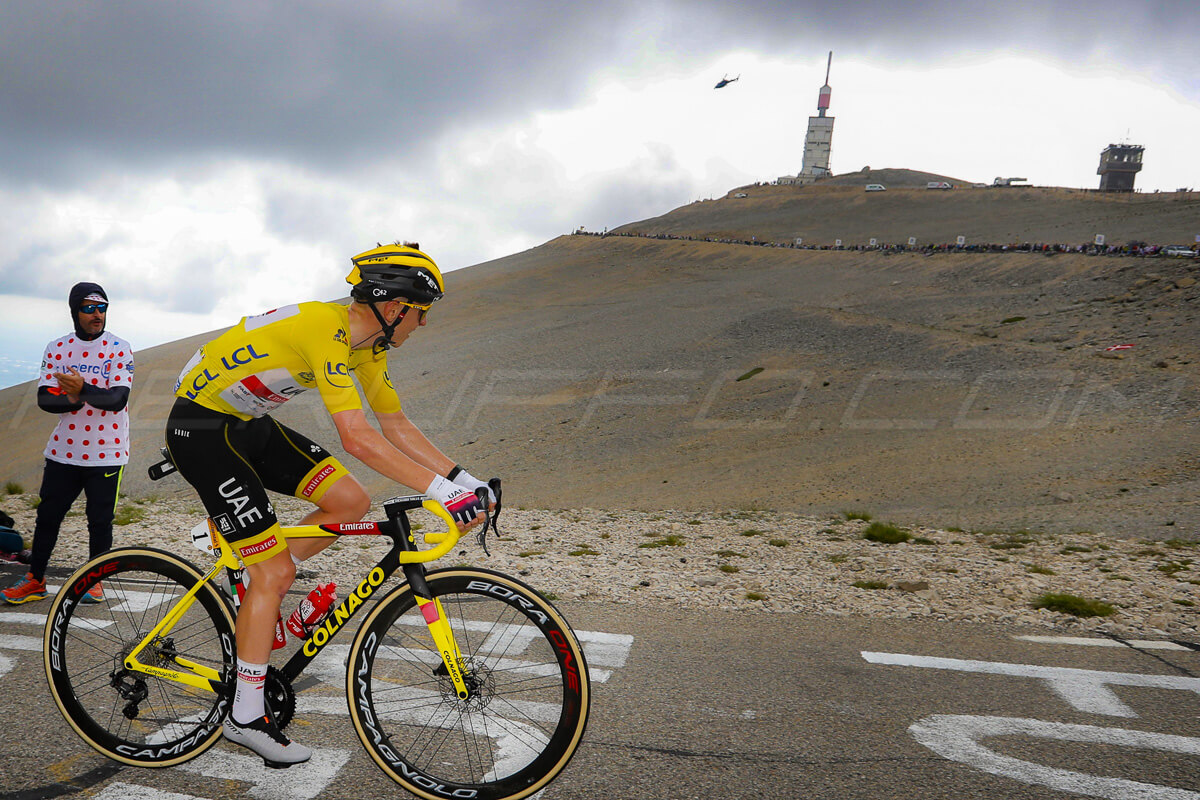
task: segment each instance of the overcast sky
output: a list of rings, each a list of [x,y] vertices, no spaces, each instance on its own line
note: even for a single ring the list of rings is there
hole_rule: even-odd
[[[66,291],[75,280],[98,280],[111,296],[110,328],[139,349],[237,322],[238,317],[295,301],[342,297],[349,256],[387,239],[414,238],[448,271],[524,250],[582,225],[594,231],[644,218],[742,185],[800,171],[807,117],[812,113],[832,49],[833,171],[902,166],[977,182],[1015,174],[1041,185],[1096,187],[1098,155],[1108,143],[1129,140],[1147,147],[1139,189],[1200,188],[1200,11],[1195,0],[1172,2],[793,2],[758,0],[731,2],[269,2],[250,0],[0,3],[0,387],[34,378],[43,344],[69,330]],[[742,78],[719,91],[712,87],[725,74]]]

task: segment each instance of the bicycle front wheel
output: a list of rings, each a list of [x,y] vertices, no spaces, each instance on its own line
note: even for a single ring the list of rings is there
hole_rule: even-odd
[[[590,685],[583,653],[573,632],[558,611],[530,587],[505,575],[485,570],[452,568],[428,574],[428,583],[453,628],[470,697],[459,699],[409,584],[402,585],[380,602],[363,624],[351,648],[346,684],[352,722],[367,751],[386,773],[412,793],[429,800],[459,797],[499,800],[523,798],[541,789],[564,768],[581,741],[590,708]]]
[[[234,620],[227,601],[210,585],[202,586],[193,604],[179,621],[141,652],[138,661],[149,666],[184,671],[188,663],[200,665],[220,677],[216,686],[204,689],[126,669],[124,659],[202,577],[193,565],[169,553],[147,548],[113,549],[87,563],[72,575],[57,594],[48,614],[44,643],[44,661],[51,694],[67,722],[95,750],[116,761],[142,767],[169,767],[197,756],[217,741],[232,696],[230,690],[236,674]],[[88,590],[101,582],[104,601],[87,604]]]

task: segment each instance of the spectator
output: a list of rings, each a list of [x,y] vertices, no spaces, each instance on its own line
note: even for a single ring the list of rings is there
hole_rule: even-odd
[[[45,449],[45,464],[31,551],[29,574],[1,593],[6,603],[19,604],[46,598],[45,574],[64,517],[82,490],[85,495],[91,557],[111,548],[113,517],[123,470],[129,458],[129,423],[126,409],[134,371],[133,354],[127,342],[105,331],[108,300],[105,291],[96,283],[78,283],[69,292],[69,305],[75,331],[49,343],[44,357],[38,387],[38,404],[43,410],[60,416]],[[80,601],[95,603],[104,601],[102,585],[98,583]]]

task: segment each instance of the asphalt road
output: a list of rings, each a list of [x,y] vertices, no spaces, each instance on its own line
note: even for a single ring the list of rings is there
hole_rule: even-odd
[[[866,620],[846,617],[696,612],[628,605],[561,603],[584,643],[595,681],[593,714],[583,746],[565,772],[540,795],[554,798],[871,798],[1050,800],[1083,796],[1148,800],[1200,800],[1200,652],[1170,643],[1031,641],[1016,637],[1049,632],[951,623]],[[113,763],[87,749],[60,717],[45,687],[39,648],[47,602],[0,608],[0,702],[5,723],[0,749],[0,800],[39,800],[68,796],[119,800],[171,800],[237,798],[293,800],[407,796],[368,759],[349,724],[337,679],[308,679],[299,694],[299,710],[289,732],[318,751],[309,764],[283,771],[266,770],[244,751],[224,742],[184,767],[144,771]]]

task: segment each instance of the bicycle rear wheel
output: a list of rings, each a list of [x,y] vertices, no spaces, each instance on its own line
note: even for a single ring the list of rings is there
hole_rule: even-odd
[[[564,768],[581,741],[589,711],[590,685],[582,649],[562,615],[530,587],[512,578],[486,570],[452,568],[427,575],[432,594],[440,600],[462,654],[464,675],[472,697],[459,700],[409,584],[399,587],[381,601],[360,628],[350,652],[347,688],[351,719],[362,742],[379,767],[406,789],[422,798],[471,797],[483,800],[517,800],[540,790]]]
[[[233,678],[236,674],[234,620],[227,601],[209,584],[202,587],[188,611],[163,637],[143,650],[138,659],[145,665],[179,670],[179,658],[208,667],[220,676],[219,684],[207,690],[125,669],[123,659],[202,577],[193,565],[169,553],[147,548],[112,550],[88,562],[67,580],[50,607],[44,641],[44,661],[51,693],[64,718],[89,745],[111,759],[134,766],[167,767],[187,761],[210,747],[221,734],[221,724],[230,704]],[[102,582],[105,601],[92,604],[81,603],[90,588]]]

